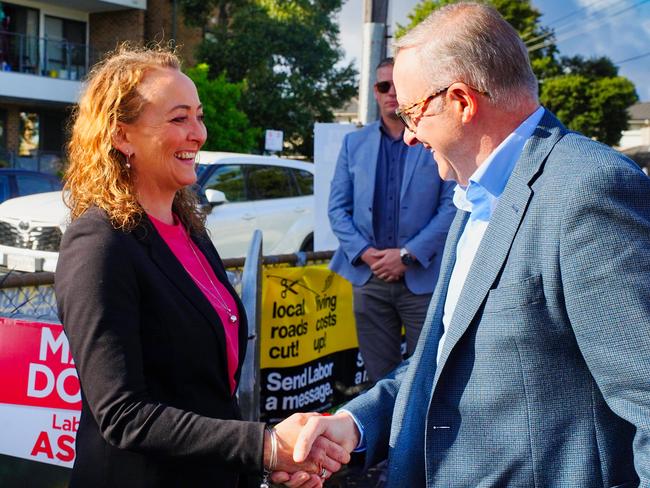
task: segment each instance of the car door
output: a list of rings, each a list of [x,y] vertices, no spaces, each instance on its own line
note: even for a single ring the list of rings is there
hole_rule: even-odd
[[[241,257],[246,255],[252,234],[257,225],[256,207],[253,202],[248,201],[246,185],[242,166],[238,164],[217,165],[202,186],[202,190],[211,189],[222,191],[225,195],[226,202],[213,206],[206,217],[206,225],[213,243],[222,258]]]
[[[297,186],[288,168],[266,165],[252,165],[247,168],[247,177],[250,199],[254,201],[256,207],[257,227],[263,231],[263,254],[277,254],[297,252],[304,236],[293,235],[293,225],[311,211],[307,201],[309,197],[300,196]]]

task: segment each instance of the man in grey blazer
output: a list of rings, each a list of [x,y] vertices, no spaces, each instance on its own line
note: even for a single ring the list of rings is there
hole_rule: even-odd
[[[415,354],[401,367],[332,417],[312,417],[303,430],[293,457],[298,460],[306,455],[314,438],[323,434],[349,448],[365,450],[367,465],[388,458],[388,487],[650,487],[650,180],[633,163],[610,148],[566,129],[552,114],[539,106],[536,81],[524,46],[516,33],[495,10],[485,5],[462,3],[443,7],[398,41],[394,75],[401,115],[407,127],[404,139],[408,144],[420,143],[434,151],[442,177],[457,181],[454,200],[459,209],[448,236],[439,279]]]
[[[455,211],[452,201],[453,184],[441,180],[433,156],[421,146],[406,146],[402,139],[404,126],[396,114],[397,103],[393,79],[393,58],[387,58],[378,65],[374,92],[381,114],[380,120],[346,136],[342,144],[331,186],[328,212],[332,229],[341,244],[330,262],[330,268],[350,281],[353,286],[354,311],[360,351],[370,380],[377,381],[401,363],[401,330],[403,324],[406,332],[407,354],[411,355],[415,348],[438,275],[446,236]]]

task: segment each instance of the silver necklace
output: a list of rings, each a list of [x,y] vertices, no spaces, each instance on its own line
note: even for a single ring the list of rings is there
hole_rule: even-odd
[[[207,279],[213,287],[215,294],[199,280],[188,270],[187,271],[196,283],[209,295],[216,300],[222,309],[226,311],[229,317],[229,321],[233,324],[236,324],[238,319],[221,295],[206,269],[205,268],[196,252],[188,235],[186,234],[188,244],[196,260],[200,266]]]

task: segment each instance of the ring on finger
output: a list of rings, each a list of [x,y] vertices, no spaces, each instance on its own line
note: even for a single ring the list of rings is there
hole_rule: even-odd
[[[324,479],[327,477],[328,473],[327,469],[323,467],[321,471],[320,476],[323,480]]]

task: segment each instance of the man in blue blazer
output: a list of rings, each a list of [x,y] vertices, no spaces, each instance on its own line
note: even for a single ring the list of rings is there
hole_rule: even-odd
[[[525,47],[516,33],[495,10],[485,5],[461,3],[441,8],[398,41],[394,74],[401,116],[407,126],[405,142],[432,148],[443,177],[458,182],[453,202],[460,207],[447,238],[439,280],[415,354],[388,377],[332,417],[315,417],[306,422],[293,457],[303,459],[315,437],[323,434],[347,447],[365,450],[368,465],[388,457],[388,487],[650,487],[650,180],[630,161],[608,147],[566,129],[552,114],[539,106],[536,83]]]
[[[407,354],[411,355],[415,348],[438,275],[445,239],[455,211],[452,201],[453,185],[440,179],[436,163],[429,151],[420,146],[406,146],[402,139],[404,126],[395,113],[397,103],[392,79],[393,59],[389,57],[378,64],[374,92],[381,114],[380,120],[345,136],[331,185],[329,208],[331,227],[341,243],[330,264],[331,269],[349,280],[353,286],[354,310],[360,351],[371,381],[376,381],[394,369],[402,360],[400,347],[402,323],[406,331]]]

